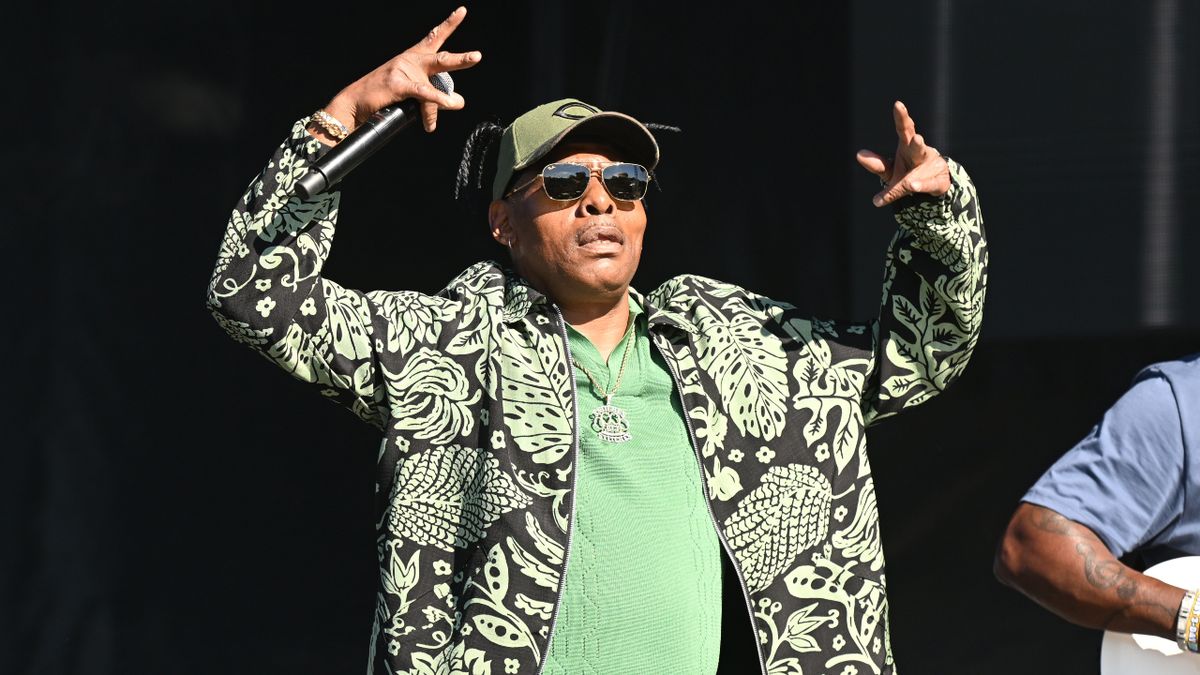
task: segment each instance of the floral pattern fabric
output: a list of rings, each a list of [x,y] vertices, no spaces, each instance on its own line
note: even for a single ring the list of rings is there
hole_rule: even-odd
[[[494,263],[474,264],[438,294],[349,290],[320,275],[333,238],[339,203],[337,192],[303,202],[292,187],[325,148],[307,134],[302,119],[232,211],[208,291],[208,305],[223,330],[383,431],[377,477],[379,584],[368,671],[392,674],[537,673],[548,649],[569,551],[578,424],[562,314],[546,297]],[[908,198],[895,215],[900,226],[887,253],[879,318],[864,323],[815,320],[790,305],[706,278],[681,275],[640,298],[652,336],[677,381],[719,536],[738,573],[757,634],[760,670],[771,675],[895,672],[889,640],[885,575],[874,489],[865,447],[865,427],[942,392],[962,373],[978,337],[987,276],[987,248],[974,188],[962,167],[951,161],[953,188],[942,198]]]

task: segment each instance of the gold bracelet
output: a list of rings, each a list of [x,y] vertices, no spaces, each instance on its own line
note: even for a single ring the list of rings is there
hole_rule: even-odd
[[[1195,653],[1200,651],[1200,645],[1197,644],[1197,631],[1200,630],[1200,624],[1197,623],[1197,619],[1200,619],[1196,612],[1197,600],[1200,600],[1200,592],[1196,591],[1192,591],[1191,596],[1192,596],[1185,626],[1185,641],[1184,650]]]
[[[316,111],[312,117],[313,121],[332,138],[339,141],[343,140],[349,135],[350,131],[344,124],[322,109]]]

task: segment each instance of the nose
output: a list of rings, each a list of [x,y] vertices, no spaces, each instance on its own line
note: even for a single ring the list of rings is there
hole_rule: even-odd
[[[578,216],[582,217],[606,214],[612,214],[616,208],[614,202],[604,186],[598,171],[593,171],[590,176],[588,186],[577,205]]]

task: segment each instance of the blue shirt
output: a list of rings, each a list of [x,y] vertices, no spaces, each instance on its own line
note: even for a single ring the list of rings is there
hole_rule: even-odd
[[[1024,496],[1023,500],[1055,511],[1092,529],[1117,558],[1136,550],[1141,552],[1147,565],[1183,555],[1200,555],[1200,353],[1180,360],[1156,364],[1138,374],[1131,389],[1119,399],[1087,437],[1057,461]]]

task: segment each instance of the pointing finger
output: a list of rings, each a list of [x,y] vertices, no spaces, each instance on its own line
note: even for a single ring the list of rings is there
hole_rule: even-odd
[[[445,20],[435,27],[414,47],[429,52],[435,52],[439,50],[446,40],[451,35],[466,16],[466,7],[459,6]]]
[[[907,144],[911,142],[916,133],[915,129],[915,125],[907,110],[906,106],[901,101],[897,100],[894,105],[893,110],[893,114],[896,131],[901,143]]]
[[[442,51],[435,54],[426,55],[420,59],[422,64],[429,73],[463,70],[477,65],[482,60],[482,54],[478,51],[474,51],[462,53],[455,53]]]

